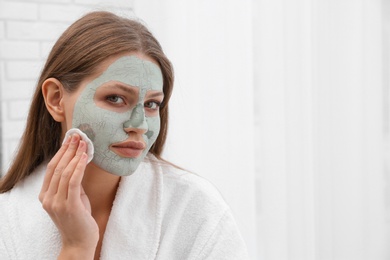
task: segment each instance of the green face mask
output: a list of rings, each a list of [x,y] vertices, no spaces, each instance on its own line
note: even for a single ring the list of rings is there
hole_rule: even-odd
[[[157,91],[162,92],[163,88],[163,77],[160,69],[156,64],[139,58],[135,56],[123,56],[111,64],[103,73],[88,84],[78,98],[75,105],[73,115],[72,127],[77,128],[84,132],[93,142],[95,152],[92,162],[101,168],[113,174],[121,176],[131,175],[137,168],[148,152],[150,148],[157,138],[160,128],[160,115],[148,116],[145,112],[144,104],[146,95],[148,91]],[[112,82],[118,82],[130,86],[130,88],[137,90],[138,96],[133,106],[121,111],[116,111],[112,109],[103,108],[97,105],[94,98],[97,90],[105,84]],[[119,155],[110,149],[111,145],[128,140],[129,136],[125,130],[126,128],[143,129],[147,131],[141,136],[146,146],[141,155],[135,158],[131,158]]]

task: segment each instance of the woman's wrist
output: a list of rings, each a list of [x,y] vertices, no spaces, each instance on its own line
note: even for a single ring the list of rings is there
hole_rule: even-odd
[[[61,259],[68,260],[83,260],[94,259],[94,255],[95,253],[96,247],[82,248],[84,247],[72,247],[68,246],[66,247],[62,247],[61,251],[58,257],[58,260],[63,260]]]

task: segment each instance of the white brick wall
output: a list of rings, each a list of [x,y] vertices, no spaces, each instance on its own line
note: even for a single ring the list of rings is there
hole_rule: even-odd
[[[37,20],[38,18],[38,4],[33,3],[29,3],[29,1],[16,2],[14,1],[7,1],[3,0],[0,4],[0,18],[3,19],[7,19],[28,20]]]
[[[133,17],[133,0],[116,0],[112,1],[92,0],[27,0],[23,1],[5,0],[0,0],[0,92],[2,137],[1,150],[3,160],[2,171],[6,169],[16,148],[21,134],[25,126],[25,122],[30,101],[40,71],[51,48],[55,41],[66,28],[74,21],[87,12],[93,10],[107,10]]]
[[[51,40],[55,41],[59,36],[61,32],[65,30],[68,24],[63,22],[43,21],[36,20],[38,21],[10,21],[6,22],[6,37],[9,39],[27,41],[27,40],[38,41],[47,40]]]

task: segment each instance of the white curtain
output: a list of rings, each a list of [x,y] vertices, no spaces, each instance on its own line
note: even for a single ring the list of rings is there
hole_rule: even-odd
[[[384,106],[383,79],[382,16],[381,1],[377,0],[259,0],[254,2],[255,70],[257,173],[259,259],[346,260],[389,259],[388,235],[389,225],[386,220],[385,191],[386,182],[384,167]]]

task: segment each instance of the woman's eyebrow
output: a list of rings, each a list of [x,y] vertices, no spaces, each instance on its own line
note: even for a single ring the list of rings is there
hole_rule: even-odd
[[[137,91],[136,89],[138,88],[130,86],[125,86],[121,84],[116,83],[112,86],[114,87],[131,94],[136,95],[137,95]]]
[[[160,97],[160,96],[164,97],[164,93],[162,92],[153,92],[155,93],[147,94],[148,99],[149,98],[151,98]]]
[[[111,81],[111,83],[101,87],[108,88],[116,88],[131,94],[133,95],[137,95],[138,93],[138,89],[139,88],[128,85],[125,85],[118,82],[114,82],[113,85]],[[149,98],[153,98],[160,97],[160,96],[164,97],[164,93],[162,92],[151,92],[153,93],[148,92],[147,95]]]

